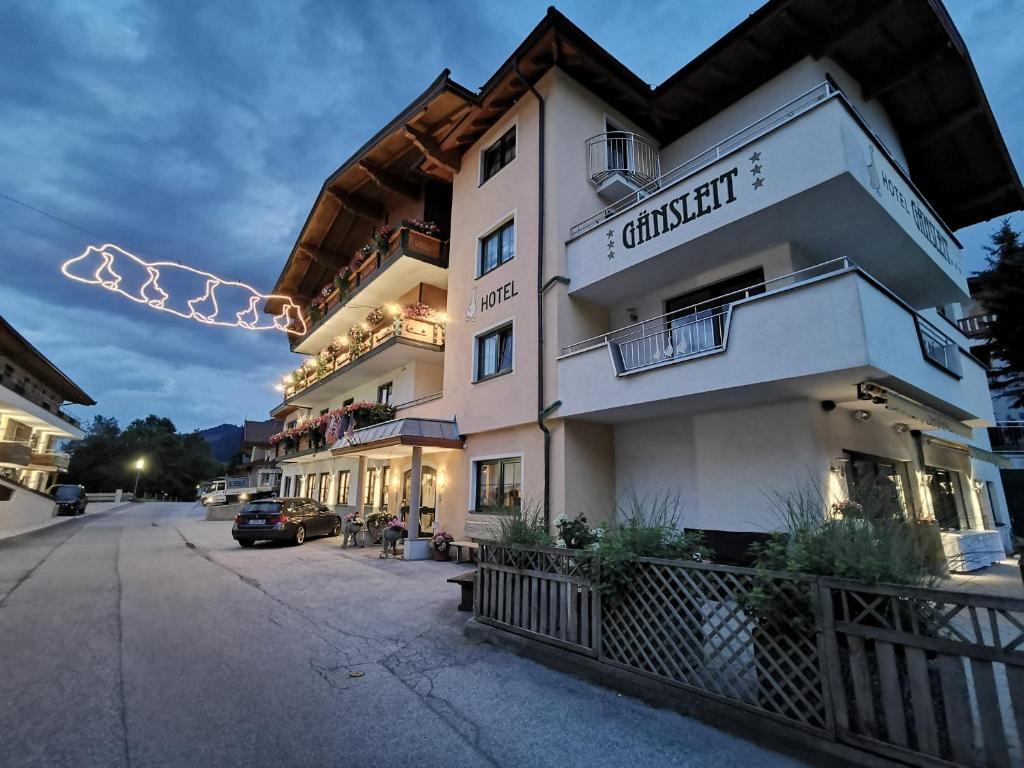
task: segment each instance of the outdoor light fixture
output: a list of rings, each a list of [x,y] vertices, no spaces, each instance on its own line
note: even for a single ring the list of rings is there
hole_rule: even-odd
[[[446,486],[447,481],[447,477],[446,473],[444,469],[439,469],[437,472],[437,489],[442,492]]]
[[[446,324],[449,319],[447,313],[442,312],[437,315],[438,321],[442,324]]]
[[[392,317],[398,317],[401,313],[401,308],[398,304],[393,304],[389,306],[389,311]]]
[[[846,475],[846,469],[849,464],[849,459],[845,457],[837,457],[832,460],[831,472],[845,479]]]
[[[339,341],[341,346],[346,348],[349,344],[349,339],[347,335],[345,336],[340,337]]]
[[[859,409],[852,412],[852,416],[855,420],[864,421],[868,421],[871,417],[870,411]]]
[[[979,493],[983,490],[984,486],[984,481],[974,479],[972,482],[975,491]]]
[[[900,422],[893,425],[893,430],[899,434],[904,434],[910,431],[909,425],[905,423]]]

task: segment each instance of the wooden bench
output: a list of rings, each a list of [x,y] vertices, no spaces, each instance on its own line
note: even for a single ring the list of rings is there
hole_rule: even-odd
[[[475,578],[476,571],[470,571],[448,578],[446,582],[460,585],[461,589],[461,601],[458,607],[458,611],[472,611],[473,609]]]
[[[478,543],[470,541],[454,541],[449,545],[450,549],[454,549],[455,553],[455,562],[459,563],[464,562],[476,563],[478,559],[477,555],[479,547]],[[466,560],[462,559],[464,551],[466,555]]]

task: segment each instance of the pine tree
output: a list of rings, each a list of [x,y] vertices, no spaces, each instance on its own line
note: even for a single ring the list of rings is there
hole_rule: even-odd
[[[975,298],[994,316],[987,329],[993,369],[990,379],[992,387],[1013,397],[1013,408],[1024,407],[1024,244],[1019,233],[1011,227],[1009,219],[1004,219],[991,237],[991,245],[986,245],[988,268],[978,274],[978,294]]]

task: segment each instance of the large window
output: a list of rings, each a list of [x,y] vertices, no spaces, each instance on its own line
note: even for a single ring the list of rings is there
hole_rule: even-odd
[[[482,161],[482,173],[481,184],[485,182],[514,160],[516,155],[516,130],[514,126],[483,152]]]
[[[481,380],[511,371],[513,359],[513,329],[511,323],[477,337],[476,381]]]
[[[378,470],[374,468],[367,468],[365,478],[364,505],[372,507],[374,503],[374,495],[376,484]]]
[[[290,496],[291,488],[291,476],[285,477],[283,482],[282,497],[286,498]]]
[[[490,511],[507,508],[519,508],[522,502],[521,479],[521,467],[522,461],[520,457],[489,459],[475,462],[475,511]]]
[[[294,479],[295,480],[294,495],[296,497],[302,497],[303,492],[302,483],[303,479],[302,475],[296,475]]]
[[[393,382],[388,382],[377,387],[377,402],[381,404],[390,404],[392,399],[393,391]]]
[[[315,498],[316,490],[316,474],[311,473],[306,476],[305,493],[305,497],[311,499]]]
[[[910,475],[905,462],[846,450],[845,455],[848,460],[847,473],[847,485],[850,498],[859,503],[871,512],[888,516],[913,517],[914,513],[912,498],[910,491]]]
[[[482,276],[514,258],[515,228],[515,222],[512,220],[504,224],[494,231],[480,239],[480,246],[478,276]]]
[[[338,471],[337,482],[337,504],[342,505],[347,505],[348,501],[350,484],[350,470]]]
[[[959,472],[929,466],[925,467],[934,514],[940,528],[947,530],[959,530],[971,528],[967,515]]]
[[[318,500],[323,504],[329,504],[329,497],[331,481],[331,476],[329,472],[324,472],[320,474],[319,487],[319,495]]]
[[[390,476],[390,466],[384,466],[381,471],[381,479],[379,497],[379,507],[383,510],[387,510],[388,506],[388,500]]]

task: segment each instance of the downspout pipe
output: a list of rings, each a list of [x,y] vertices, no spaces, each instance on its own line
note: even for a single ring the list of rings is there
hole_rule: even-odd
[[[518,57],[512,61],[515,75],[537,99],[539,109],[538,124],[538,208],[537,239],[537,341],[537,424],[543,435],[543,478],[542,483],[543,513],[545,525],[550,527],[550,451],[551,435],[544,421],[553,409],[546,409],[544,405],[545,375],[544,339],[545,335],[544,299],[545,205],[545,100],[533,85],[527,81],[520,71]]]

